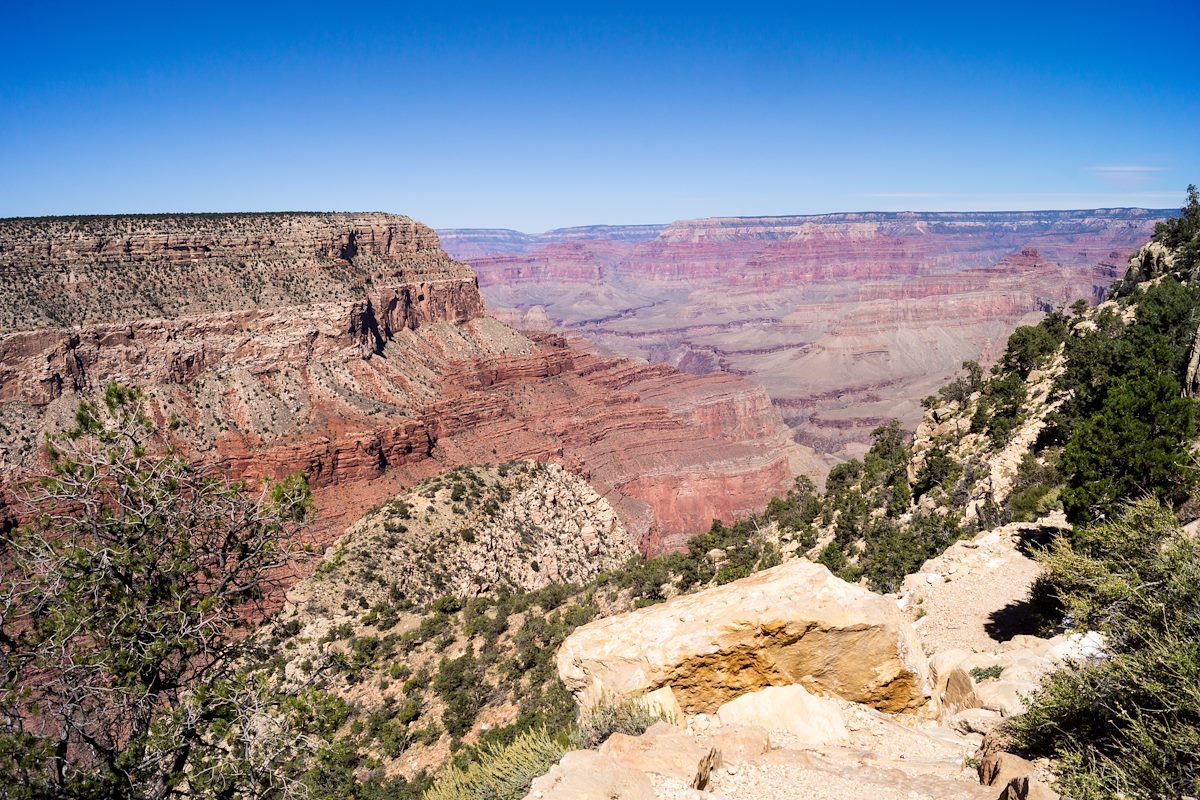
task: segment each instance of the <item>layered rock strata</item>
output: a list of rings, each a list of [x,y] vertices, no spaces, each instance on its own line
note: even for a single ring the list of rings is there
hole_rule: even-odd
[[[235,476],[259,479],[304,469],[316,491],[326,541],[362,512],[417,480],[449,466],[526,458],[559,463],[586,478],[606,497],[645,553],[677,546],[712,520],[750,513],[785,487],[804,458],[761,389],[725,375],[692,379],[669,368],[581,351],[554,335],[526,336],[486,315],[472,270],[444,255],[432,230],[405,217],[383,214],[244,214],[0,220],[0,468],[9,479],[33,468],[42,432],[65,428],[79,399],[115,380],[143,387],[149,411],[186,453],[223,462]]]
[[[635,355],[697,374],[721,371],[748,377],[764,386],[801,443],[844,456],[861,454],[874,427],[896,416],[910,429],[921,419],[920,399],[940,387],[965,359],[994,359],[1014,327],[1034,320],[1056,304],[1100,300],[1109,286],[1124,273],[1126,261],[1170,212],[1133,209],[992,213],[874,213],[689,220],[662,226],[588,227],[532,236],[511,231],[455,230],[441,232],[448,252],[473,264],[490,308],[516,326],[580,333],[610,352]]]

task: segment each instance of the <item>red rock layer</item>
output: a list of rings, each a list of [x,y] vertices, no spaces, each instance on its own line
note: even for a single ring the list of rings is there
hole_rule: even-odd
[[[751,378],[765,387],[801,443],[842,456],[862,452],[873,428],[894,416],[914,425],[920,414],[919,400],[945,382],[964,360],[993,357],[1015,325],[1032,321],[1055,304],[1098,300],[1167,212],[1109,209],[1062,212],[845,214],[799,217],[702,219],[654,227],[573,229],[532,236],[510,232],[457,230],[442,233],[448,252],[473,264],[490,307],[517,326],[579,332],[607,351],[640,356],[696,373],[722,371]]]
[[[648,554],[678,546],[717,517],[728,519],[756,510],[789,484],[800,451],[762,389],[728,376],[689,377],[667,367],[596,355],[551,335],[530,338],[485,315],[473,274],[441,253],[431,231],[405,218],[382,215],[240,215],[197,222],[174,219],[156,234],[156,219],[0,222],[0,279],[9,287],[29,277],[39,290],[14,293],[9,327],[0,334],[0,465],[10,479],[32,468],[40,432],[65,427],[78,399],[114,379],[143,387],[159,422],[183,421],[174,435],[185,452],[222,461],[232,474],[258,480],[303,469],[310,475],[323,521],[319,538],[328,542],[345,524],[416,479],[452,465],[526,458],[560,462],[589,479],[613,503]],[[48,324],[33,300],[50,287],[75,282],[102,289],[102,296],[60,299],[54,316],[80,321],[71,327]],[[254,301],[236,280],[250,262],[257,266]],[[199,299],[188,297],[188,282],[220,284],[220,290]],[[293,297],[297,286],[309,287],[318,301]],[[169,313],[135,316],[151,306]],[[124,298],[111,308],[103,296]]]

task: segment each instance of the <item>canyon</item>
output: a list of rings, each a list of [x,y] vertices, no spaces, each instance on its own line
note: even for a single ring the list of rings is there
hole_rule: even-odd
[[[496,229],[452,229],[438,232],[448,254],[473,266],[490,312],[516,328],[583,336],[602,352],[642,358],[696,375],[729,374],[747,378],[764,387],[799,443],[840,459],[863,454],[873,429],[894,417],[911,431],[921,417],[920,401],[945,383],[965,360],[994,361],[1015,326],[1036,321],[1049,309],[1081,299],[1093,305],[1124,272],[1130,255],[1149,239],[1157,223],[1176,212],[1139,209],[1100,209],[1081,211],[945,213],[864,213],[685,220],[667,225],[596,226],[562,229],[536,235]]]
[[[635,545],[646,554],[677,548],[714,518],[731,519],[757,510],[801,472],[820,473],[823,459],[795,442],[764,390],[731,374],[688,375],[666,365],[598,353],[581,339],[543,332],[521,333],[487,313],[473,270],[445,255],[433,230],[406,217],[379,213],[286,213],[0,219],[0,476],[0,517],[20,518],[16,483],[38,469],[43,435],[69,429],[76,406],[114,380],[141,388],[147,412],[180,451],[254,483],[304,470],[318,503],[317,542],[328,545],[353,520],[423,478],[455,466],[526,459],[556,463],[585,478],[614,509]]]

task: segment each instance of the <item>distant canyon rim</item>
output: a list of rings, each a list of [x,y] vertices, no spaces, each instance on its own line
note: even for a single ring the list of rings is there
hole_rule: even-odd
[[[716,518],[728,521],[757,512],[802,473],[819,479],[835,460],[862,452],[873,428],[894,417],[915,426],[920,399],[944,383],[966,358],[994,359],[1012,330],[1058,304],[1099,299],[1168,211],[1116,210],[990,214],[860,214],[686,221],[670,225],[578,228],[537,235],[491,230],[435,231],[407,217],[378,213],[144,215],[0,220],[0,520],[19,516],[12,485],[36,468],[41,434],[68,427],[75,404],[113,380],[141,386],[156,421],[184,423],[172,436],[182,451],[223,464],[235,476],[258,480],[304,469],[315,489],[322,520],[315,535],[327,544],[363,512],[430,474],[459,465],[530,459],[560,464],[584,478],[611,504],[643,554],[679,548]]]
[[[181,452],[255,482],[303,470],[315,492],[319,515],[313,537],[326,545],[362,514],[425,477],[455,466],[527,459],[560,464],[589,481],[619,515],[634,544],[648,555],[679,547],[717,518],[729,520],[757,512],[772,496],[785,492],[797,472],[818,472],[822,464],[812,451],[796,444],[763,388],[732,374],[688,375],[664,365],[596,354],[553,333],[523,334],[487,314],[472,270],[446,257],[433,230],[407,217],[374,212],[168,215],[0,219],[0,527],[21,517],[14,488],[38,466],[43,434],[67,429],[80,399],[94,397],[112,380],[143,389],[148,412]]]
[[[920,400],[949,380],[964,360],[994,361],[1015,327],[1033,322],[1055,307],[1082,299],[1093,305],[1124,272],[1129,258],[1174,211],[1125,208],[1070,211],[849,213],[801,216],[696,219],[661,225],[587,226],[532,234],[500,229],[450,229],[438,231],[444,250],[474,268],[489,313],[516,328],[580,336],[605,352],[666,364],[696,375],[723,373],[744,377],[764,387],[799,443],[840,459],[863,454],[874,428],[896,417],[910,431],[921,418]]]

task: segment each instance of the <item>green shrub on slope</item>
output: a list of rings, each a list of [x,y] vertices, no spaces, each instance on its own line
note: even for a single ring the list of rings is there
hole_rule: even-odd
[[[1104,631],[1111,654],[1107,659],[1072,665],[1050,676],[1030,700],[1027,712],[1009,723],[1017,744],[1033,753],[1058,758],[1057,774],[1063,791],[1077,800],[1118,796],[1173,797],[1196,794],[1200,787],[1200,618],[1200,542],[1181,531],[1171,510],[1150,498],[1125,506],[1118,520],[1077,530],[1072,536],[1059,538],[1043,559],[1047,571],[1039,586],[1079,628]]]
[[[548,771],[561,757],[567,748],[543,729],[526,731],[508,744],[482,748],[478,760],[463,768],[452,768],[442,775],[423,795],[424,800],[519,800],[526,795],[533,780]]]

